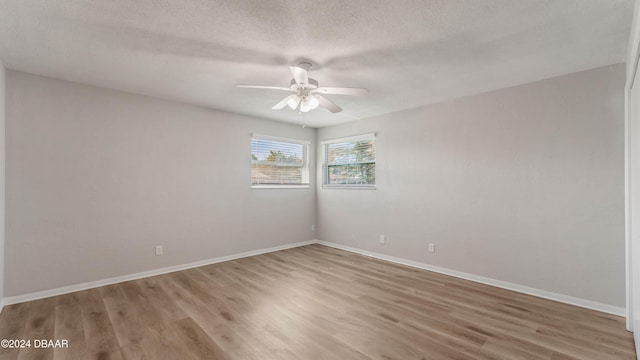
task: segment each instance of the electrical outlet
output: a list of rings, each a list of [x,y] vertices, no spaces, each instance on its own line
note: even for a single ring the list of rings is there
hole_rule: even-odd
[[[311,226],[311,230],[312,232],[315,231],[315,226],[313,223]]]
[[[435,251],[435,244],[433,243],[429,243],[428,246],[428,252],[434,253]]]
[[[161,245],[159,245],[155,247],[155,255],[158,256],[163,255],[163,246]]]
[[[379,238],[379,244],[385,244],[386,242],[386,236],[384,235],[380,235]]]

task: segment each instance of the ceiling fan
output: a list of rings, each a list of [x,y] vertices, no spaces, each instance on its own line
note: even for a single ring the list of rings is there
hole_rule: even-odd
[[[314,79],[308,77],[308,72],[311,68],[311,64],[307,62],[302,62],[297,65],[289,67],[293,77],[290,83],[290,87],[285,87],[258,85],[252,85],[240,84],[235,86],[242,88],[253,88],[279,90],[293,92],[288,96],[271,108],[278,111],[288,105],[293,110],[299,109],[300,112],[306,113],[319,107],[324,108],[333,113],[343,111],[340,107],[321,94],[349,95],[367,95],[369,90],[361,88],[337,87],[319,87],[319,83]]]

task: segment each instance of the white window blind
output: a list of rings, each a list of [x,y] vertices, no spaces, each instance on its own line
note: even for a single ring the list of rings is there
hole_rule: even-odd
[[[324,178],[323,185],[330,187],[332,186],[343,187],[362,187],[373,188],[375,185],[375,163],[376,159],[375,146],[375,134],[367,134],[363,135],[326,141],[322,143],[324,147]]]
[[[253,187],[267,187],[308,186],[309,182],[308,149],[309,147],[309,141],[273,137],[264,135],[258,135],[254,134],[252,138],[251,151],[251,181]]]

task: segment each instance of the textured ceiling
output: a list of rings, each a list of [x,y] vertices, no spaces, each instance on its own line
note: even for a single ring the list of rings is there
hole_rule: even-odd
[[[276,0],[272,1],[246,0],[221,1],[203,0],[0,0],[0,57],[8,68],[41,75],[185,102],[222,110],[301,124],[301,116],[289,108],[275,112],[271,107],[288,94],[276,91],[234,88],[237,83],[248,83],[287,86],[291,78],[287,66],[303,59],[315,64],[309,75],[325,86],[367,87],[371,93],[364,97],[326,96],[345,109],[338,115],[318,109],[306,115],[305,122],[311,126],[320,127],[382,114],[624,61],[634,0],[396,0],[392,1]]]

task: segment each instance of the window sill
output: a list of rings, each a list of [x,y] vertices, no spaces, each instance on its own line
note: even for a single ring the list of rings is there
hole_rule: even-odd
[[[360,190],[376,190],[376,186],[374,185],[323,185],[322,188],[325,189],[341,189]]]
[[[310,185],[252,185],[251,188],[254,189],[308,189]]]

